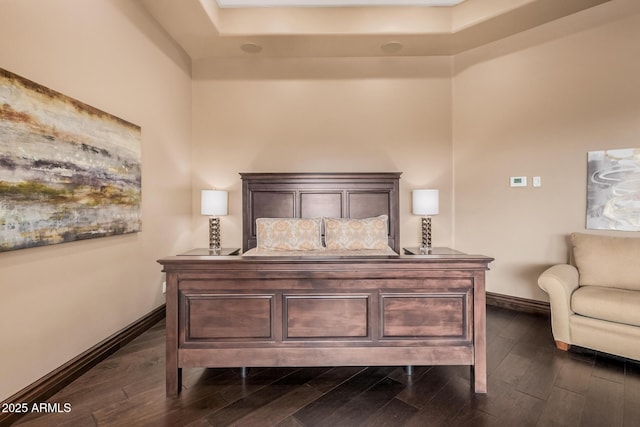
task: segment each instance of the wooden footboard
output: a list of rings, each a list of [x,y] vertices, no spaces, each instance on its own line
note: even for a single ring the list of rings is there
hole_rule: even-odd
[[[168,396],[177,396],[181,389],[181,369],[187,367],[346,366],[469,365],[472,369],[472,386],[477,393],[486,393],[485,274],[491,257],[456,254],[441,256],[405,256],[385,258],[301,259],[188,256],[171,257],[160,260],[167,277],[166,379]]]

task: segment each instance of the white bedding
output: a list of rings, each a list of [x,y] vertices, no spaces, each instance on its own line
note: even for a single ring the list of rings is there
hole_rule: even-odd
[[[333,250],[324,248],[316,250],[292,251],[282,250],[276,251],[253,248],[243,254],[244,257],[261,256],[294,257],[343,257],[347,256],[356,257],[394,256],[399,255],[389,247],[383,249],[372,249],[350,250]]]

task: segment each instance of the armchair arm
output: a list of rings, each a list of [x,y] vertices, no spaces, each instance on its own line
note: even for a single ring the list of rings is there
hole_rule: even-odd
[[[552,327],[554,339],[569,344],[571,344],[569,322],[569,317],[574,313],[571,309],[571,298],[572,294],[579,286],[579,276],[577,268],[568,264],[559,264],[549,268],[540,275],[538,279],[538,284],[541,289],[548,293],[550,302]]]

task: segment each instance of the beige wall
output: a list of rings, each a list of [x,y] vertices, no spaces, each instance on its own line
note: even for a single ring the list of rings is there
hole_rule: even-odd
[[[125,0],[49,0],[0,0],[0,66],[43,85],[141,126],[142,130],[143,174],[142,233],[0,253],[0,402],[162,304],[162,276],[156,258],[190,247],[191,207],[190,143],[191,95],[190,60],[133,1]]]
[[[546,295],[536,286],[537,277],[549,265],[567,260],[566,236],[572,231],[585,231],[587,152],[602,149],[640,147],[640,2],[615,1],[454,57],[453,144],[455,171],[455,244],[460,250],[485,253],[496,258],[488,277],[488,291],[546,301]],[[541,176],[543,187],[509,188],[509,176]],[[619,235],[634,236],[639,234],[626,232]]]
[[[315,171],[319,172],[346,171],[402,171],[400,208],[402,245],[417,245],[419,240],[419,218],[410,214],[410,191],[414,188],[438,188],[442,190],[441,213],[434,220],[434,241],[436,245],[451,245],[452,205],[451,100],[451,57],[422,58],[235,59],[193,62],[194,212],[196,246],[207,245],[207,220],[199,215],[199,189],[213,187],[230,190],[230,216],[222,218],[222,245],[241,246],[241,182],[238,172]]]

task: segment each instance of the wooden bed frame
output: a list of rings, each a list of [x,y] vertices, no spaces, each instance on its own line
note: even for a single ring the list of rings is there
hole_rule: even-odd
[[[180,394],[182,367],[355,366],[470,365],[471,384],[476,393],[486,393],[485,272],[493,258],[450,252],[444,254],[367,257],[253,257],[231,256],[174,256],[158,260],[166,274],[166,394],[172,398]],[[261,217],[311,217],[322,216],[361,218],[385,214],[389,216],[389,245],[399,254],[399,173],[308,174],[292,173],[262,174],[243,174],[243,251],[256,246],[255,219]]]

